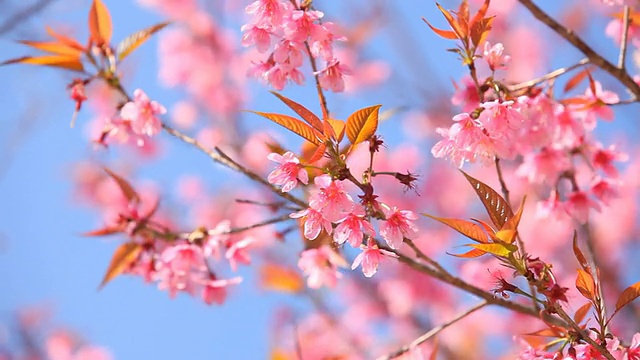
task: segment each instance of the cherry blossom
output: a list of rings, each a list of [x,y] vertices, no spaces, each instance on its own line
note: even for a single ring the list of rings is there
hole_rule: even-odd
[[[380,225],[380,234],[386,241],[389,246],[394,249],[398,249],[403,242],[404,237],[413,238],[416,234],[418,230],[413,221],[417,220],[417,216],[411,210],[400,210],[396,207],[390,208],[387,206],[383,206],[383,210],[386,218]]]
[[[305,184],[308,184],[308,173],[300,163],[299,159],[291,152],[286,152],[285,154],[281,155],[274,153],[269,154],[267,158],[272,161],[281,164],[268,175],[268,181],[273,184],[282,186],[282,192],[288,192],[292,190],[297,186],[298,182]]]
[[[383,249],[379,249],[375,241],[370,237],[369,237],[366,245],[361,245],[362,252],[356,256],[351,267],[352,271],[361,265],[363,273],[366,277],[372,277],[376,273],[380,262],[384,256],[396,257],[398,256],[393,253]]]

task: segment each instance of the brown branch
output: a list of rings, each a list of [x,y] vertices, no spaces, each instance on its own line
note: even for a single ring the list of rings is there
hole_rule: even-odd
[[[47,8],[54,0],[39,0],[12,15],[0,25],[0,36],[11,31],[16,27],[28,19],[28,18],[33,16]]]
[[[623,27],[624,25],[621,41],[619,56],[618,61],[618,68],[625,69],[626,57],[628,42],[628,36],[630,24],[630,8],[627,4],[624,8],[623,23]]]
[[[612,354],[606,348],[589,337],[588,333],[579,326],[560,306],[557,306],[555,310],[559,316],[571,326],[581,337],[581,339],[598,350],[606,359],[611,360],[615,360]]]
[[[625,69],[619,68],[604,58],[596,52],[583,40],[570,29],[565,27],[552,18],[544,11],[536,5],[530,0],[517,0],[531,12],[533,16],[542,22],[584,54],[592,63],[611,75],[623,84],[633,94],[636,99],[640,99],[640,87],[626,71]]]
[[[537,78],[520,83],[508,86],[509,91],[513,92],[529,88],[545,81],[548,81],[556,78],[574,69],[589,63],[589,58],[584,58],[577,63],[566,67],[557,69],[548,73]]]
[[[379,357],[378,360],[388,360],[393,359],[402,355],[407,352],[411,351],[420,345],[434,336],[438,334],[443,330],[457,322],[476,311],[487,305],[487,301],[484,301],[460,313],[451,320],[447,322],[435,327],[426,333],[417,338],[409,344],[404,346],[393,352],[387,355]]]
[[[321,108],[322,109],[323,119],[329,118],[329,110],[327,105],[327,101],[322,88],[320,84],[317,65],[315,59],[312,54],[310,47],[307,41],[304,42],[305,46],[310,62],[314,77],[317,92]]]

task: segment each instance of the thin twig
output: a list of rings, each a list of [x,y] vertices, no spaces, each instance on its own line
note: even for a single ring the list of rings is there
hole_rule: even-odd
[[[562,319],[577,332],[581,335],[582,340],[586,342],[590,345],[597,349],[606,359],[611,360],[615,360],[612,354],[606,348],[589,337],[588,333],[579,326],[560,306],[557,306],[555,310],[560,317]]]
[[[413,250],[418,258],[424,260],[438,270],[443,273],[448,273],[439,263],[428,256],[421,251],[415,244],[411,239],[405,238],[404,237],[404,242]]]
[[[388,360],[393,359],[402,355],[416,348],[420,345],[450,326],[471,314],[476,311],[487,305],[488,301],[484,301],[460,313],[449,321],[440,325],[435,327],[426,333],[417,338],[409,344],[404,346],[397,350],[387,355],[378,358],[378,360]]]
[[[577,63],[566,67],[557,69],[548,73],[537,78],[520,83],[508,86],[509,91],[514,92],[529,88],[541,83],[547,81],[554,79],[574,69],[589,63],[589,58],[584,58]]]
[[[323,90],[320,84],[318,70],[316,62],[311,52],[311,49],[307,41],[304,42],[305,46],[310,62],[314,77],[317,92],[322,112],[323,116],[323,120],[329,118],[329,111],[326,98]]]
[[[569,42],[586,56],[589,58],[590,62],[599,67],[621,82],[630,91],[634,94],[636,98],[640,98],[640,87],[626,71],[613,64],[594,51],[590,46],[571,30],[565,27],[552,18],[544,11],[536,5],[530,0],[517,0],[532,13],[532,15],[545,24],[563,38]]]
[[[0,26],[0,36],[11,31],[16,27],[28,19],[28,18],[33,16],[47,8],[54,0],[40,0],[26,7],[22,10],[17,12],[10,17],[6,20]]]
[[[618,60],[618,68],[625,69],[626,64],[626,55],[628,43],[628,36],[630,24],[630,6],[626,5],[625,7],[624,5],[623,26],[624,26],[621,40],[619,57]]]

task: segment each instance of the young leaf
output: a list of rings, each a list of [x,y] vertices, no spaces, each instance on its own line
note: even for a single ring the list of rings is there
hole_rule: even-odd
[[[485,41],[488,36],[490,31],[492,28],[492,24],[495,18],[493,15],[492,17],[481,19],[480,21],[476,22],[471,26],[470,35],[473,44],[476,48]]]
[[[526,200],[526,196],[524,196],[522,201],[516,213],[511,217],[510,217],[501,229],[502,230],[510,230],[517,231],[517,228],[521,219],[524,207]]]
[[[505,229],[497,232],[496,232],[495,236],[499,241],[500,242],[508,244],[512,244],[516,238],[517,230]]]
[[[576,311],[574,315],[574,321],[579,325],[586,316],[588,312],[592,307],[592,303],[588,302],[582,306],[577,310]]]
[[[486,252],[479,249],[473,249],[465,253],[459,254],[454,254],[446,252],[450,255],[461,258],[474,258],[479,257],[486,254]]]
[[[322,158],[326,150],[326,143],[323,143],[318,146],[311,156],[308,161],[309,165],[314,163]]]
[[[440,218],[424,213],[421,215],[428,217],[448,226],[465,236],[471,239],[481,243],[487,243],[488,239],[487,234],[483,231],[481,227],[471,222],[459,219],[447,218]]]
[[[469,5],[467,0],[463,0],[460,4],[457,13],[456,12],[457,18],[457,23],[460,28],[462,33],[468,34],[469,26],[470,13],[469,12]]]
[[[508,220],[514,216],[514,215],[510,207],[502,197],[497,192],[487,185],[462,171],[461,171],[472,186],[483,204],[492,222],[496,227],[501,229]]]
[[[92,6],[90,10],[89,19],[89,27],[91,39],[95,45],[99,46],[108,45],[111,39],[112,33],[112,27],[111,18],[108,9],[101,0],[93,0]]]
[[[165,27],[171,23],[168,22],[164,22],[152,26],[142,30],[136,32],[130,35],[119,43],[117,47],[116,53],[118,54],[118,60],[121,61],[138,47],[151,37],[152,35]]]
[[[438,3],[436,1],[436,5],[445,17],[450,26],[456,34],[459,39],[465,39],[467,34],[466,34],[460,26],[457,21],[451,14]]]
[[[473,26],[475,24],[483,20],[486,14],[489,7],[490,1],[491,0],[484,0],[484,3],[472,19],[470,24]]]
[[[619,297],[616,303],[616,313],[622,308],[640,296],[640,282],[637,282],[624,290]]]
[[[321,143],[322,134],[315,130],[311,127],[303,122],[293,117],[281,114],[259,112],[255,111],[249,111],[251,112],[264,117],[280,125],[297,134],[312,143],[316,145],[320,145]]]
[[[379,110],[382,105],[376,105],[358,110],[349,116],[346,123],[346,133],[349,140],[353,146],[368,139],[375,134],[378,124],[378,118]]]
[[[573,89],[578,85],[586,78],[590,71],[587,67],[585,69],[577,73],[572,77],[568,80],[563,89],[563,92],[568,92]]]
[[[132,242],[128,242],[119,246],[114,253],[108,268],[102,281],[99,287],[99,289],[103,288],[107,283],[127,269],[132,263],[136,261],[142,249],[142,245]]]
[[[122,192],[126,199],[130,202],[134,202],[138,203],[140,201],[140,197],[134,189],[125,179],[111,171],[109,168],[103,167],[104,171],[114,180]]]
[[[326,119],[330,126],[331,126],[332,130],[336,137],[337,142],[340,143],[344,137],[344,136],[346,129],[346,124],[344,121],[335,119]]]
[[[85,47],[78,42],[74,39],[57,33],[51,28],[46,26],[46,30],[48,34],[54,38],[59,42],[67,46],[78,50],[82,52],[86,51]]]
[[[439,29],[433,26],[423,17],[422,19],[431,29],[433,31],[438,35],[445,39],[454,40],[458,39],[458,38],[455,32],[451,30],[447,30]]]
[[[309,110],[300,104],[274,91],[269,91],[278,98],[295,112],[304,120],[315,129],[320,132],[324,131],[323,130],[323,124],[319,117]]]
[[[514,245],[509,244],[493,243],[488,243],[484,244],[470,244],[466,245],[477,249],[501,257],[507,257],[518,248]]]
[[[23,44],[37,49],[43,51],[55,54],[61,55],[65,55],[73,57],[80,57],[82,51],[74,47],[71,47],[65,44],[57,42],[47,42],[29,41],[25,40],[19,42]]]
[[[573,241],[573,250],[577,260],[578,260],[579,264],[583,270],[590,273],[591,269],[589,264],[585,256],[580,249],[578,245],[578,238],[577,231],[574,230]]]
[[[34,57],[28,56],[20,58],[8,60],[0,64],[1,65],[5,65],[17,63],[36,65],[45,66],[49,66],[58,67],[80,72],[84,71],[83,65],[78,56],[60,55],[49,55],[45,56]]]
[[[591,274],[581,269],[578,269],[578,276],[576,280],[576,287],[579,292],[586,298],[593,301],[595,297],[595,283],[593,278]]]
[[[122,231],[122,229],[113,227],[107,227],[103,228],[87,232],[82,234],[84,236],[92,237],[93,236],[106,236],[118,233]]]
[[[266,264],[260,270],[260,282],[263,288],[276,291],[292,293],[296,293],[300,291],[304,288],[304,283],[298,272],[280,265]]]

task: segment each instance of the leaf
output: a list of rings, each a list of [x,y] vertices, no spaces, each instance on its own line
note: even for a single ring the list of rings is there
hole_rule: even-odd
[[[469,26],[469,5],[467,0],[463,0],[460,4],[457,13],[456,12],[457,18],[457,23],[460,28],[462,33],[464,34],[468,34]]]
[[[448,226],[455,230],[461,234],[471,239],[481,243],[488,243],[488,238],[487,234],[483,231],[481,227],[471,222],[465,220],[449,218],[443,218],[437,217],[424,213],[421,215],[428,217]]]
[[[336,136],[336,139],[338,143],[340,143],[344,137],[346,130],[346,124],[344,121],[335,119],[327,119],[328,122],[332,128],[333,132]]]
[[[59,42],[68,46],[79,50],[83,52],[86,51],[85,47],[78,42],[74,39],[61,34],[56,33],[52,28],[46,26],[46,30],[48,34],[54,38]]]
[[[379,110],[382,105],[376,105],[358,110],[349,116],[346,122],[346,133],[349,140],[353,146],[370,138],[376,132],[378,124],[378,118]]]
[[[91,40],[98,46],[108,45],[112,36],[112,27],[111,18],[108,9],[101,0],[93,0],[89,15],[89,27]]]
[[[171,23],[169,22],[164,22],[152,26],[142,30],[136,32],[130,35],[119,43],[117,47],[116,53],[118,54],[118,60],[121,61],[137,48],[141,45],[152,36],[152,35],[165,27]]]
[[[474,258],[479,257],[486,254],[486,252],[478,249],[473,249],[465,253],[459,254],[446,253],[450,255],[461,258]]]
[[[563,328],[558,327],[554,326],[549,327],[551,328],[547,328],[536,331],[529,333],[523,334],[526,335],[530,336],[553,337],[563,337],[565,332]]]
[[[48,55],[46,56],[42,56],[34,57],[28,56],[15,59],[8,60],[0,64],[1,65],[5,65],[17,63],[36,65],[45,66],[49,66],[58,67],[80,72],[84,71],[83,65],[78,56],[58,55]]]
[[[595,297],[595,283],[592,275],[581,269],[578,269],[578,276],[576,280],[576,287],[579,292],[587,299],[592,301]]]
[[[585,69],[577,73],[567,81],[563,89],[563,92],[568,92],[573,89],[578,85],[586,78],[590,71],[587,67]]]
[[[483,20],[485,20],[484,18],[488,10],[490,4],[490,0],[484,0],[484,2],[480,9],[478,11],[474,16],[471,21],[472,26],[477,23]]]
[[[324,131],[323,130],[323,124],[319,117],[314,114],[314,113],[298,103],[274,91],[269,91],[277,97],[295,112],[304,120],[315,129],[320,132]]]
[[[299,293],[304,287],[304,283],[298,272],[292,269],[282,266],[274,264],[266,264],[260,270],[260,282],[263,288],[276,291],[291,293]]]
[[[438,347],[438,340],[437,336],[434,340],[434,342],[433,349],[429,358],[429,360],[435,360],[437,359]]]
[[[501,242],[509,244],[512,244],[516,238],[517,232],[518,231],[507,229],[503,230],[501,230],[497,232],[496,231],[495,238],[496,238]]]
[[[640,296],[640,282],[637,282],[624,290],[620,295],[616,303],[616,312],[628,304],[636,299]]]
[[[308,161],[309,164],[313,164],[319,160],[323,157],[326,150],[326,143],[323,143],[318,146],[317,146],[315,150],[311,156]]]
[[[483,43],[486,39],[488,37],[489,33],[492,28],[492,24],[495,18],[493,15],[492,17],[486,18],[474,23],[471,27],[470,34],[471,39],[474,46],[476,47]]]
[[[501,229],[508,220],[509,219],[514,216],[510,207],[502,197],[497,192],[487,185],[467,174],[464,171],[460,170],[472,186],[483,204],[492,222],[496,227]]]
[[[297,134],[312,143],[317,145],[321,144],[320,138],[322,138],[322,134],[315,130],[311,127],[303,122],[293,117],[281,114],[259,112],[255,111],[249,111],[251,112],[264,117],[280,125]]]
[[[522,201],[516,213],[511,217],[506,222],[501,229],[502,230],[511,230],[516,231],[522,216],[523,211],[526,200],[526,196],[524,196]]]
[[[445,39],[454,40],[458,39],[458,38],[455,32],[451,30],[447,30],[439,29],[433,26],[423,17],[422,19],[431,29],[433,31],[438,35]]]
[[[592,307],[592,304],[589,302],[582,306],[577,310],[576,311],[574,315],[574,321],[579,325],[586,316],[588,312]]]
[[[82,50],[67,45],[62,43],[56,42],[47,42],[29,41],[25,40],[19,42],[23,44],[37,49],[43,51],[55,54],[62,55],[68,55],[74,57],[80,57]]]
[[[109,168],[103,167],[104,171],[115,181],[125,197],[129,202],[133,202],[137,203],[140,201],[140,197],[131,185],[125,179],[111,171]]]
[[[507,257],[517,249],[516,245],[497,243],[487,243],[485,244],[470,244],[466,245],[477,249],[501,257]]]
[[[438,3],[436,1],[436,5],[445,17],[445,18],[459,39],[463,39],[466,38],[466,33],[465,33],[457,22],[457,20],[446,10]]]
[[[573,250],[577,260],[579,264],[583,270],[590,273],[591,269],[589,264],[585,256],[580,249],[578,245],[578,238],[577,231],[574,230],[573,241]]]
[[[96,236],[106,236],[118,233],[122,231],[122,229],[113,227],[107,227],[103,228],[87,232],[81,235],[91,237]]]
[[[114,253],[108,268],[102,281],[99,287],[99,289],[103,288],[107,283],[127,269],[132,263],[136,261],[143,248],[140,244],[129,242],[119,246]]]

